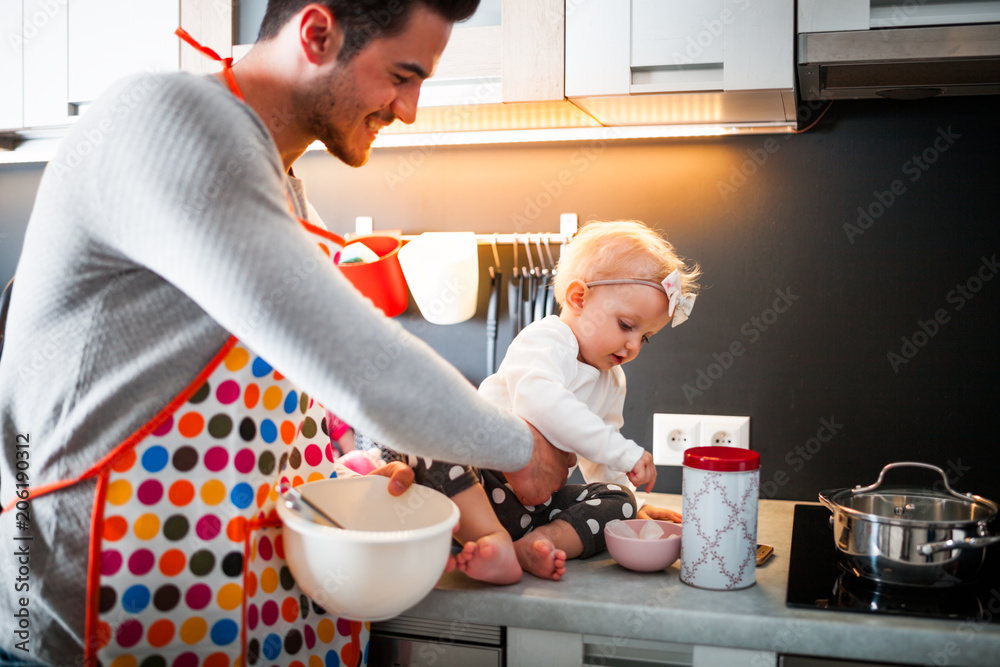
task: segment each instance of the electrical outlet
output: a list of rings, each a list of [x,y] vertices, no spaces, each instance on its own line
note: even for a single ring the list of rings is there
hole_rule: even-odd
[[[681,465],[683,461],[683,453],[688,448],[702,446],[725,446],[743,448],[749,448],[749,417],[708,415],[674,414],[655,413],[653,417],[653,456],[655,465]]]
[[[735,416],[716,416],[706,415],[701,418],[701,442],[708,446],[723,446],[749,449],[749,417]]]
[[[679,465],[682,460],[684,450],[700,445],[701,437],[700,415],[693,415],[654,414],[653,423],[653,456],[655,465]]]

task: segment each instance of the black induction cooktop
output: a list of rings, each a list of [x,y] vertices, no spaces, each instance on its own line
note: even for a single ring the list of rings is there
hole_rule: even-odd
[[[859,577],[841,566],[829,521],[831,512],[824,506],[796,504],[794,512],[786,604],[790,606],[832,611],[917,616],[948,619],[1000,623],[1000,560],[994,552],[988,554],[979,580],[963,585],[939,590],[922,587],[890,586]]]

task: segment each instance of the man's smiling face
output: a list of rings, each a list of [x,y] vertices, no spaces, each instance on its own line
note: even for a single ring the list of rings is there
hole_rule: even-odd
[[[350,166],[360,166],[366,163],[379,130],[397,119],[409,124],[414,123],[421,84],[433,71],[450,35],[452,23],[419,3],[413,9],[402,32],[393,36],[375,38],[345,63],[338,60],[329,64],[330,71],[303,99],[305,130],[325,145],[328,151]]]

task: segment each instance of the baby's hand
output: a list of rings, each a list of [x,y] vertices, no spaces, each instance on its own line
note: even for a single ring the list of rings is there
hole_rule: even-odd
[[[645,451],[640,459],[627,476],[630,482],[638,489],[645,483],[645,492],[651,492],[654,486],[657,475],[657,471],[653,461],[652,455],[649,451]]]
[[[637,514],[637,518],[642,519],[647,519],[667,521],[675,523],[681,523],[682,519],[681,514],[673,510],[652,506],[647,503],[640,508]]]

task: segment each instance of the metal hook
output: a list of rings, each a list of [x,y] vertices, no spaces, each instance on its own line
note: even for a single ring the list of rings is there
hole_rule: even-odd
[[[546,264],[542,252],[542,243],[541,236],[535,237],[535,244],[537,251],[541,270],[544,275],[548,275],[550,273],[551,261],[551,254],[549,257],[549,265]]]
[[[529,238],[526,237],[523,241],[525,246],[525,251],[528,259],[529,269],[532,274],[536,274],[535,268],[530,249]],[[516,235],[515,238],[516,241]]]
[[[513,266],[512,273],[515,277],[519,275],[518,256],[518,241],[517,236],[518,235],[514,234],[513,253]]]
[[[544,237],[544,244],[546,252],[553,275],[554,275],[555,271],[556,264],[554,260],[552,255],[548,236]]]
[[[491,246],[494,258],[496,268],[498,271],[501,267],[498,250],[497,243],[498,234],[494,232],[491,242]]]

